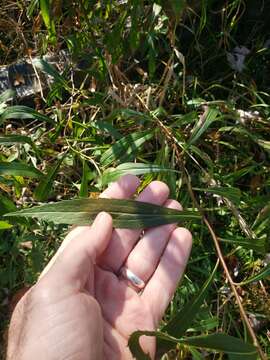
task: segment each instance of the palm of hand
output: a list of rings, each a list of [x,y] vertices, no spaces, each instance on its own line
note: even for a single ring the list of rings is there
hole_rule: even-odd
[[[11,323],[12,340],[9,345],[9,353],[14,355],[22,338],[27,339],[26,334],[31,334],[28,346],[23,347],[26,356],[19,355],[20,359],[65,359],[131,359],[132,357],[127,345],[129,336],[136,330],[155,330],[168,305],[186,265],[191,246],[191,235],[187,230],[172,224],[149,229],[142,234],[140,230],[116,229],[112,232],[111,218],[105,214],[105,221],[100,218],[90,227],[78,227],[71,231],[52,260],[45,269],[40,280],[22,300],[17,307]],[[154,203],[180,209],[180,204],[175,201],[167,199],[169,191],[167,186],[160,182],[153,182],[138,196],[137,200]],[[133,176],[125,176],[106,190],[101,196],[115,198],[131,198],[140,182]],[[140,295],[128,285],[125,279],[118,277],[119,271],[124,265],[144,281],[146,285]],[[141,343],[143,350],[153,358],[155,353],[155,340],[150,337],[143,337]],[[41,348],[46,350],[43,356],[40,352]],[[8,359],[17,359],[11,355]],[[26,313],[32,314],[27,318]]]
[[[97,300],[101,307],[104,324],[104,358],[110,360],[127,359],[131,359],[132,357],[127,346],[128,339],[131,334],[138,329],[143,330],[154,330],[156,326],[155,320],[149,305],[136,291],[132,289],[123,281],[119,280],[115,274],[101,269],[97,267],[95,273],[95,292]],[[152,337],[143,338],[143,347],[145,351],[153,356],[155,349],[155,341]]]

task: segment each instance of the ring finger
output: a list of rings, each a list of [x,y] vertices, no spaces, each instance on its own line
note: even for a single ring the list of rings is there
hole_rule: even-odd
[[[177,226],[176,224],[169,224],[152,228],[146,231],[143,236],[130,253],[124,265],[120,271],[120,278],[124,279],[129,278],[136,283],[136,276],[138,279],[137,287],[139,291],[143,287],[143,283],[139,284],[140,280],[147,282],[154,272],[164,251],[166,247],[171,234]],[[164,206],[178,210],[182,210],[180,203],[174,200],[167,200]]]

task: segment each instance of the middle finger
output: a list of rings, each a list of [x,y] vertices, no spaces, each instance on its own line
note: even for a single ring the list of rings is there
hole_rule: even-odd
[[[106,250],[98,260],[98,264],[103,268],[117,273],[125,261],[127,257],[137,242],[143,229],[114,229],[111,240]],[[147,202],[159,205],[163,205],[167,199],[169,194],[169,190],[168,186],[164,183],[159,181],[153,181],[140,193],[136,199],[138,201]],[[103,195],[103,197],[115,197],[113,196],[108,196],[108,194]]]

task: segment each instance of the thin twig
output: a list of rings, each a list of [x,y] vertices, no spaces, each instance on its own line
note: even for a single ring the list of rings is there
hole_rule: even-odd
[[[239,308],[240,313],[243,320],[246,325],[250,335],[253,341],[254,346],[256,347],[261,359],[263,360],[267,360],[266,356],[263,351],[258,341],[255,333],[253,329],[247,316],[236,288],[232,279],[221,250],[218,239],[211,225],[204,214],[204,213],[197,201],[194,194],[190,181],[185,169],[182,164],[180,164],[183,170],[183,172],[187,181],[188,190],[194,204],[201,214],[202,218],[208,229],[212,237],[217,253],[219,259],[221,263],[225,273],[226,277],[228,280],[231,288],[233,292]]]

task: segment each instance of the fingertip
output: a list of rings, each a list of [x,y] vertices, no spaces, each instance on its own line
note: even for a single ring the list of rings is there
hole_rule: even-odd
[[[136,191],[139,185],[140,185],[140,181],[138,177],[134,175],[128,174],[126,174],[120,178],[115,182],[111,183],[108,187],[100,196],[102,198],[128,198],[132,196]]]
[[[130,174],[126,174],[119,178],[118,181],[120,185],[125,187],[126,186],[132,186],[137,188],[140,184],[140,180],[137,176]]]
[[[112,216],[108,213],[104,211],[101,211],[96,217],[94,221],[92,226],[97,227],[107,225],[111,227],[112,227],[113,219],[112,221]]]
[[[183,208],[181,204],[177,201],[173,199],[169,199],[165,202],[164,206],[169,208],[174,209],[181,211],[183,210]]]
[[[162,191],[167,194],[167,198],[169,196],[170,190],[167,184],[161,181],[157,180],[150,182],[150,186],[155,189],[157,190],[155,191]]]
[[[170,191],[168,185],[163,182],[156,180],[150,183],[139,195],[137,200],[141,201],[145,201],[148,202],[148,198],[154,198],[161,199],[161,203],[162,203],[167,200]]]
[[[189,255],[192,247],[192,235],[190,231],[186,228],[182,227],[178,227],[172,232],[171,237],[175,237],[175,241],[180,252],[181,252],[187,259]]]
[[[179,235],[183,236],[181,237],[183,238],[190,243],[192,243],[192,235],[191,233],[187,228],[183,227],[178,227],[177,229],[176,227],[176,231]]]

